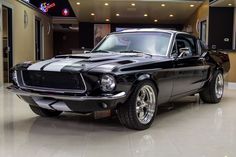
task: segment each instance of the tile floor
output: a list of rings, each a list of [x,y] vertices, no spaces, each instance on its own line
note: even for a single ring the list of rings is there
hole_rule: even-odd
[[[58,118],[41,118],[32,113],[27,105],[13,94],[2,88],[0,90],[0,157],[94,157],[174,157],[236,157],[236,90],[226,90],[223,100],[218,104],[200,104],[196,102],[197,97],[188,97],[174,102],[174,108],[162,107],[151,128],[144,131],[135,131],[127,129],[121,126],[117,119],[112,119],[94,120],[90,117],[85,117],[67,113],[63,114]]]

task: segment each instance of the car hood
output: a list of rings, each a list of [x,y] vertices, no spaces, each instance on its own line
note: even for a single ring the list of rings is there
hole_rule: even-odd
[[[156,56],[146,55],[148,54],[134,53],[87,53],[87,54],[65,55],[56,56],[56,57],[49,60],[41,61],[33,64],[28,67],[27,70],[34,70],[60,72],[74,72],[83,71],[104,72],[115,72],[120,70],[125,67],[129,67],[146,64],[144,63],[150,64],[154,62],[161,62],[168,59],[167,58],[167,57]]]

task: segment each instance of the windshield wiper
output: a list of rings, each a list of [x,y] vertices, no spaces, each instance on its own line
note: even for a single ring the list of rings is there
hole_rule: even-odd
[[[140,51],[136,50],[123,50],[125,51],[120,51],[120,53],[141,53],[147,55],[152,56],[152,54]]]
[[[93,50],[95,51],[91,51],[91,53],[99,53],[97,52],[106,53],[111,53],[111,51],[101,50]]]

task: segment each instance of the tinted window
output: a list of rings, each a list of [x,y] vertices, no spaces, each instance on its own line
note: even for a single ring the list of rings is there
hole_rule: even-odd
[[[196,40],[195,38],[188,35],[177,35],[176,39],[177,49],[178,50],[178,54],[180,54],[180,49],[183,48],[189,48],[190,50],[190,55],[198,55],[197,48],[196,44],[197,46]]]

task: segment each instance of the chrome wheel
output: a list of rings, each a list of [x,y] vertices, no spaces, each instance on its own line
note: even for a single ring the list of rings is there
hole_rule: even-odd
[[[148,124],[152,119],[154,115],[156,106],[156,98],[154,90],[151,86],[147,85],[144,85],[138,92],[138,93],[136,101],[136,114],[138,119],[140,123],[144,124]]]
[[[219,99],[222,97],[224,88],[224,81],[223,77],[221,73],[219,73],[216,78],[215,87],[216,98],[217,97]]]

